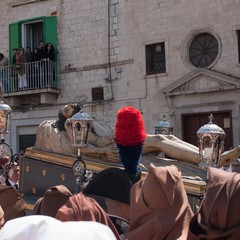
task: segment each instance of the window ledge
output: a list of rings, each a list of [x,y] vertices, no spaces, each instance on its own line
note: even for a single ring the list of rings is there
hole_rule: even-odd
[[[47,1],[45,0],[19,0],[21,1],[17,0],[19,1],[15,1],[9,5],[12,7],[18,7],[18,6],[30,4],[38,2]]]
[[[165,73],[161,73],[148,75],[145,75],[146,80],[147,79],[159,77],[168,76],[168,74],[166,71]]]

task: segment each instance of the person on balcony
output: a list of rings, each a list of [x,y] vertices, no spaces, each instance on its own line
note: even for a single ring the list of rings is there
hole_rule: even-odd
[[[9,65],[8,64],[8,58],[6,57],[1,53],[0,54],[0,67],[5,66]]]
[[[46,44],[45,54],[45,58],[48,60],[54,61],[55,60],[55,56],[54,47],[51,43],[47,43],[49,44]]]
[[[34,48],[33,51],[33,73],[31,83],[32,81],[32,87],[35,88],[39,88],[40,78],[40,61],[41,61],[40,57],[41,57],[39,53],[39,48]]]
[[[19,48],[16,54],[16,61],[15,68],[18,78],[18,89],[21,90],[27,87],[26,70],[26,55],[24,49],[25,48]]]
[[[42,40],[39,42],[38,55],[39,60],[44,60],[45,56],[45,44]]]
[[[38,52],[38,48],[34,48],[33,51],[33,61],[36,62],[41,60]]]
[[[12,60],[11,64],[14,65],[16,64],[16,54],[18,50],[18,48],[13,48],[12,51]]]
[[[0,81],[1,91],[3,90],[4,92],[7,91],[8,85],[8,76],[7,78],[8,71],[6,67],[4,67],[8,65],[8,58],[6,57],[1,53],[0,54]]]
[[[27,84],[29,88],[32,88],[33,86],[32,77],[34,74],[33,75],[34,65],[32,64],[33,60],[33,52],[32,52],[30,47],[27,47],[26,50],[26,60],[27,64],[26,66],[27,80]]]
[[[45,83],[46,69],[46,64],[45,51],[46,51],[45,47],[45,43],[41,40],[39,43],[38,54],[38,58],[40,62],[41,60],[39,72],[40,72],[40,78],[39,87],[41,88],[45,87]]]
[[[26,50],[26,62],[28,63],[33,61],[33,52],[32,52],[30,47],[27,47]]]
[[[44,59],[46,59],[47,60],[46,65],[45,72],[46,70],[46,82],[47,87],[52,87],[53,85],[53,81],[55,80],[54,75],[54,64],[55,56],[54,47],[51,43],[47,43],[45,49],[44,55]]]

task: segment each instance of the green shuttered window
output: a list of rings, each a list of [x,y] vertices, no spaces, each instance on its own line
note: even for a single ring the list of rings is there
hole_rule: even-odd
[[[28,25],[31,30],[31,26],[34,27],[38,22],[38,28],[40,23],[41,26],[42,24],[42,36],[35,36],[40,39],[38,40],[42,40],[46,43],[52,43],[56,53],[57,51],[57,21],[56,16],[49,16],[45,17],[40,17],[32,19],[28,19],[13,23],[9,25],[9,59],[12,59],[12,53],[13,55],[12,49],[15,48],[23,47],[24,46],[24,42],[29,42],[29,39],[25,39],[29,37],[29,35],[23,36],[23,32],[24,26]],[[33,48],[39,46],[35,46],[33,46],[35,45],[29,46]],[[33,33],[31,34],[34,34],[34,30]]]

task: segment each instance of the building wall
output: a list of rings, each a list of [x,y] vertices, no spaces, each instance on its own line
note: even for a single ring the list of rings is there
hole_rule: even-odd
[[[181,138],[181,113],[200,112],[213,109],[208,104],[206,96],[199,95],[196,102],[196,96],[188,96],[188,103],[193,102],[183,110],[181,105],[173,109],[165,95],[159,91],[194,70],[186,61],[187,41],[197,32],[203,29],[207,29],[219,38],[221,46],[221,53],[217,63],[210,69],[239,78],[239,69],[237,49],[237,37],[235,32],[240,26],[239,12],[240,8],[239,0],[218,1],[212,0],[160,0],[90,0],[86,1],[80,0],[48,0],[14,6],[13,3],[27,2],[29,1],[6,0],[1,2],[0,27],[0,51],[8,56],[8,24],[22,20],[42,16],[49,16],[56,12],[58,28],[58,59],[60,66],[61,93],[53,105],[28,109],[23,114],[17,110],[13,114],[14,126],[17,126],[20,119],[22,124],[26,125],[37,119],[36,124],[41,120],[56,117],[59,108],[69,102],[84,102],[85,110],[97,114],[113,127],[117,110],[128,104],[133,105],[143,112],[147,133],[154,133],[154,127],[164,114],[167,115],[167,120],[175,124],[175,134]],[[145,45],[165,41],[167,73],[146,76],[145,65]],[[238,132],[234,134],[234,143],[239,145],[239,104],[232,103],[229,107],[225,107],[223,96],[216,100],[212,95],[209,101],[216,101],[214,109],[223,110],[231,107],[234,116],[233,123]],[[91,89],[100,86],[104,88],[104,102],[98,103],[92,102]],[[123,72],[116,74],[115,67],[121,67]],[[237,98],[238,93],[232,92],[233,103]],[[111,75],[112,81],[104,79],[106,74]],[[12,133],[12,138],[15,138],[16,133]],[[109,74],[109,66],[111,66],[111,74]]]

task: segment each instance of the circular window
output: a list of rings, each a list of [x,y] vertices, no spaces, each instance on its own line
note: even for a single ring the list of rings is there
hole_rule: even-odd
[[[209,66],[214,62],[218,55],[219,51],[219,47],[217,39],[211,34],[209,33],[201,33],[194,38],[190,45],[189,50],[189,58],[191,63],[196,67],[201,68],[205,68]]]

